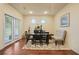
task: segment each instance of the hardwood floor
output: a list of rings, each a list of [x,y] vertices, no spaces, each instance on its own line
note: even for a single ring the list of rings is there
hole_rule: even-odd
[[[26,40],[22,39],[8,46],[2,50],[0,51],[0,55],[77,55],[77,53],[76,53],[71,50],[28,50],[24,49],[26,50],[22,49],[23,45],[24,47],[25,41]]]

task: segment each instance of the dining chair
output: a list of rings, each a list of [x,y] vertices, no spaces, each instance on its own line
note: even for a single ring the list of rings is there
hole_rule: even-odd
[[[67,31],[63,29],[58,29],[54,35],[55,43],[55,45],[60,44],[64,45],[67,33]]]
[[[39,43],[41,44],[41,37],[40,33],[35,33],[33,36],[32,44],[36,44],[35,45]]]
[[[42,44],[44,43],[48,45],[49,43],[49,32],[43,32],[41,38],[42,36],[41,40]]]
[[[26,43],[26,45],[28,41],[31,40],[32,40],[31,35],[26,32],[28,31],[25,31],[25,35]]]

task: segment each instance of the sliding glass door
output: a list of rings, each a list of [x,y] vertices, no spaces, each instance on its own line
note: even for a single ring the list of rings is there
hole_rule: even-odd
[[[18,39],[19,35],[19,20],[15,18],[14,19],[14,39]]]
[[[12,30],[13,32],[12,28],[13,26],[12,25],[13,21],[11,16],[5,15],[5,21],[4,34],[4,42],[7,43],[11,41],[12,41]]]
[[[19,35],[19,20],[13,17],[6,14],[5,13],[5,17],[4,28],[4,43],[6,44],[14,40],[18,39]]]

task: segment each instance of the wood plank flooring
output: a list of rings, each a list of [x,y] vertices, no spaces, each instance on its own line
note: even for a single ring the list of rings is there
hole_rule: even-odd
[[[25,48],[25,50],[21,48],[25,45],[25,40],[23,39],[20,40],[8,46],[2,50],[0,51],[0,55],[77,55],[77,53],[76,53],[71,50],[26,50]]]

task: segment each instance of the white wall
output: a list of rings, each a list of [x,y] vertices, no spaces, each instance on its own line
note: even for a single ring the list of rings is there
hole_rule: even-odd
[[[67,13],[70,13],[70,27],[63,28],[65,29],[67,30],[67,39],[65,40],[69,43],[67,43],[71,49],[78,53],[79,53],[79,4],[68,4],[68,5],[61,10],[61,11],[56,14],[54,18],[55,20],[54,19],[55,23],[55,30],[59,28],[61,28],[63,27],[60,27],[60,20],[61,16]]]
[[[53,33],[56,29],[61,28],[63,27],[60,27],[60,20],[61,16],[67,13],[70,13],[70,27],[65,28],[63,28],[67,30],[67,32],[66,45],[70,47],[70,48],[78,53],[79,53],[79,26],[78,28],[79,22],[78,24],[79,20],[79,4],[69,4],[65,7],[59,12],[56,14],[54,18],[51,16],[41,16],[43,15],[39,16],[24,16],[24,20],[22,17],[22,15],[13,8],[7,4],[0,4],[0,47],[1,49],[4,45],[3,42],[4,44],[3,37],[3,28],[4,24],[3,26],[4,20],[4,14],[6,13],[19,19],[20,19],[20,23],[21,21],[20,26],[20,38],[21,36],[22,35],[24,31],[28,30],[29,25],[32,29],[33,27],[34,29],[35,25],[31,23],[32,18],[35,18],[38,23],[41,19],[45,19],[46,20],[46,24],[43,25],[43,27],[45,30],[51,32],[49,33]]]
[[[42,25],[41,24],[41,20],[45,20],[46,22],[47,23],[43,24],[43,29],[51,33],[53,33],[54,29],[54,25],[53,16],[47,16],[39,15],[37,16],[24,16],[24,31],[28,30],[29,27],[31,27],[31,31],[33,31],[36,25]],[[32,24],[32,19],[35,19],[36,20],[36,24]],[[38,23],[39,24],[37,24],[37,23]]]
[[[0,49],[4,47],[4,40],[3,36],[4,36],[3,32],[4,28],[3,29],[4,25],[5,13],[14,17],[18,18],[20,21],[20,38],[22,34],[22,25],[23,19],[21,14],[9,5],[7,4],[0,4]]]

